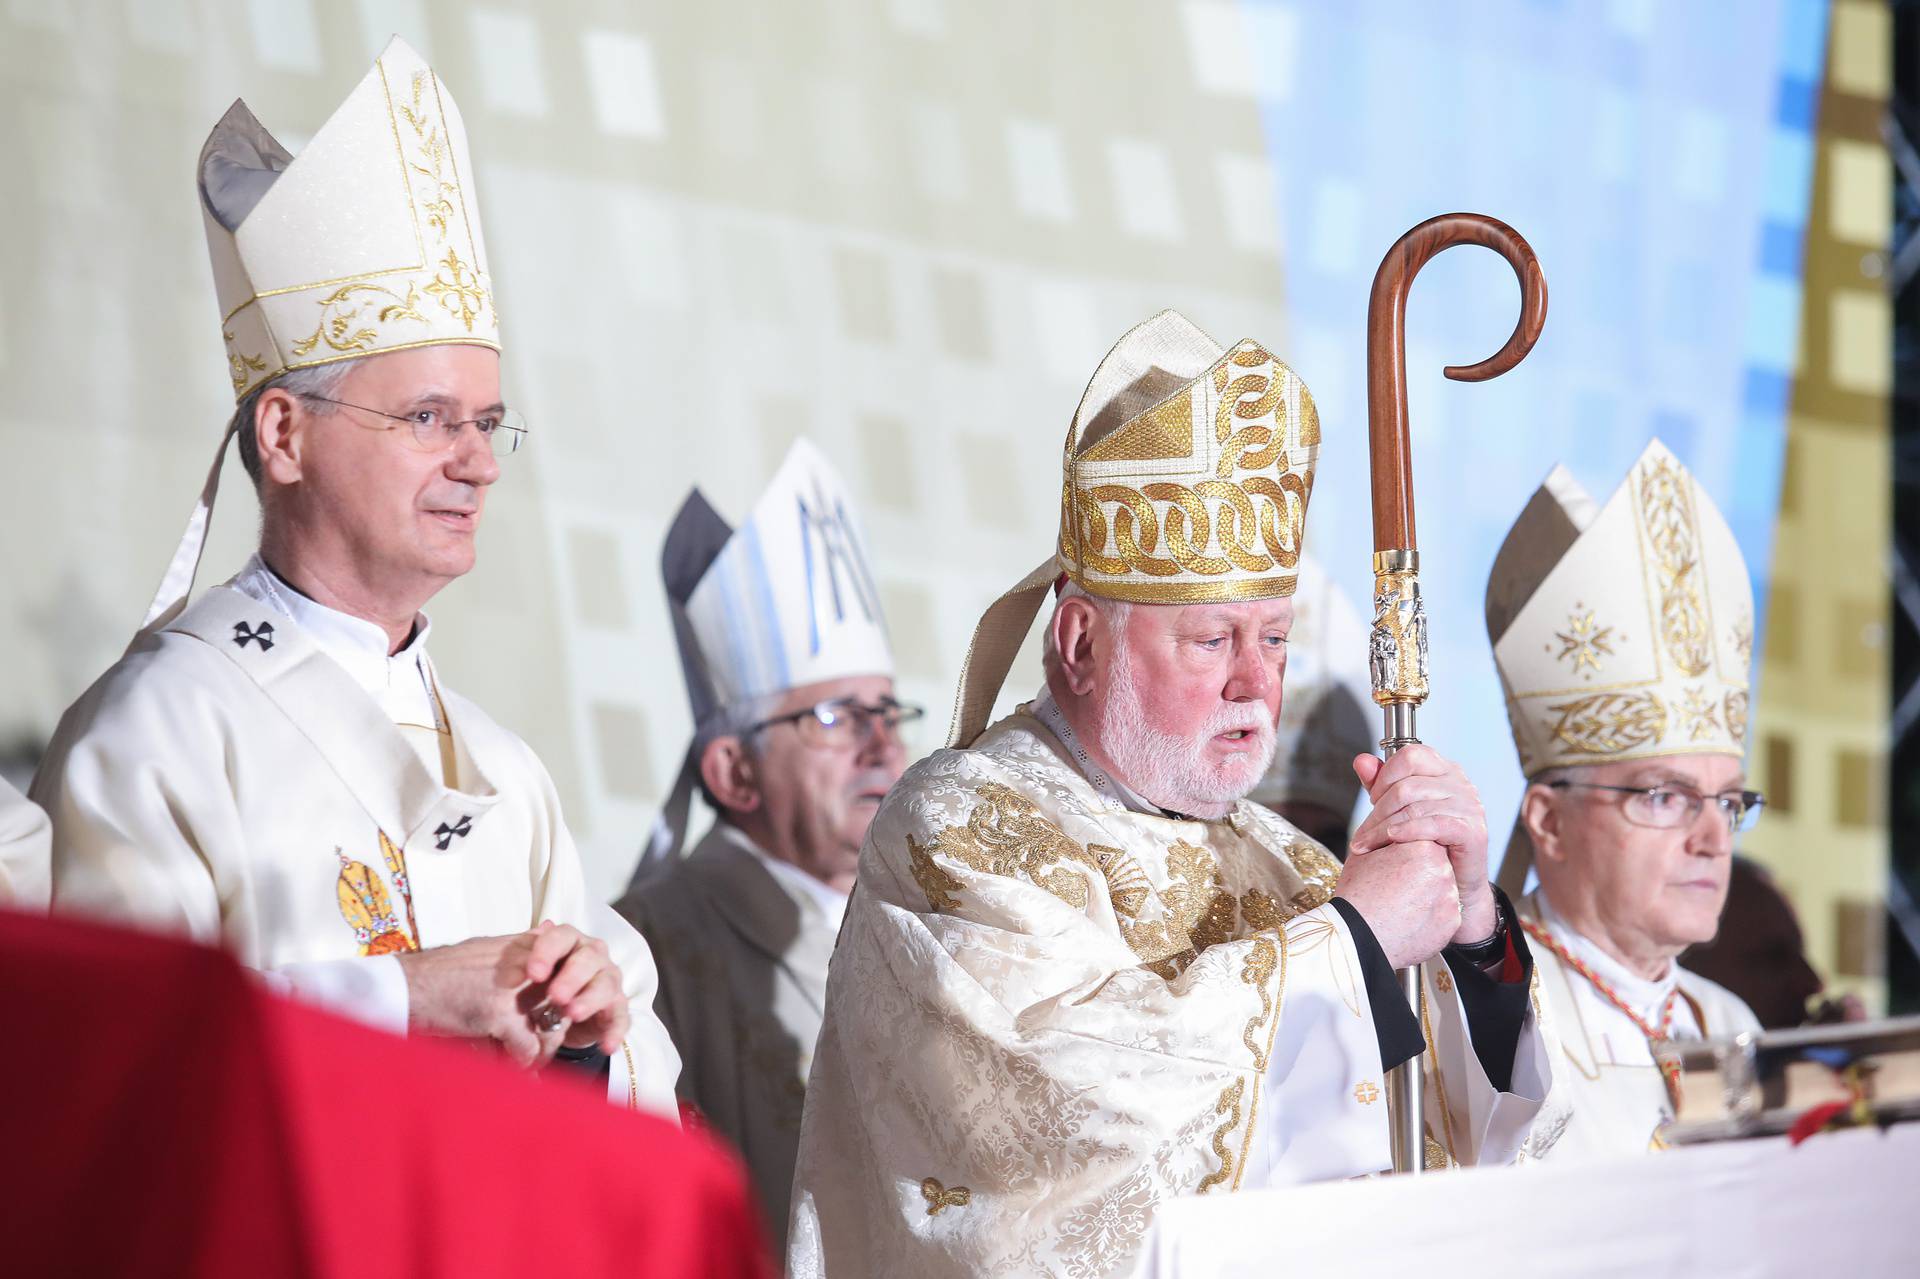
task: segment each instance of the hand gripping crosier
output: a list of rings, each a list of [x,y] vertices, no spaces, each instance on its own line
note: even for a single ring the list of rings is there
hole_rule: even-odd
[[[1374,617],[1368,643],[1373,697],[1384,714],[1383,754],[1390,757],[1403,747],[1417,743],[1415,710],[1428,696],[1427,629],[1419,587],[1405,370],[1405,307],[1414,277],[1431,258],[1455,244],[1477,244],[1500,253],[1512,265],[1521,286],[1522,316],[1504,346],[1491,357],[1473,365],[1446,367],[1444,376],[1457,381],[1484,381],[1511,370],[1528,354],[1542,330],[1548,301],[1544,276],[1527,242],[1506,224],[1481,214],[1453,213],[1432,218],[1405,232],[1384,257],[1372,285],[1368,322],[1369,434],[1374,535]],[[1425,1135],[1419,1055],[1395,1068],[1389,1078],[1394,1171],[1417,1174],[1423,1168]],[[1419,965],[1401,971],[1402,986],[1418,1015],[1421,986]]]

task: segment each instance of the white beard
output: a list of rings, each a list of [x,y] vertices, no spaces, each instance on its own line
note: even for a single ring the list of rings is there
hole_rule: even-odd
[[[1149,802],[1171,811],[1205,817],[1221,816],[1260,781],[1270,764],[1277,744],[1273,718],[1265,702],[1222,703],[1190,737],[1161,732],[1149,725],[1125,644],[1115,644],[1112,650],[1110,690],[1100,720],[1100,743],[1120,780]],[[1243,729],[1255,735],[1256,749],[1222,765],[1207,760],[1207,746],[1217,734]]]

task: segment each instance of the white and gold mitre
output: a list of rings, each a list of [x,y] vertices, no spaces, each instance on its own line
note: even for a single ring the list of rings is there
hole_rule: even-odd
[[[463,126],[453,99],[419,55],[397,38],[296,159],[237,100],[215,126],[197,162],[198,188],[236,399],[285,371],[421,346],[454,342],[499,349],[498,328]],[[194,510],[142,622],[142,632],[164,626],[186,606],[203,552],[232,425],[221,441]]]
[[[1097,368],[1073,418],[1065,442],[1061,521],[1056,553],[990,608],[979,625],[963,676],[950,740],[964,746],[980,731],[1047,590],[1063,575],[1092,595],[1136,603],[1179,604],[1271,598],[1293,594],[1319,442],[1319,421],[1311,396],[1293,371],[1252,340],[1225,350],[1177,312],[1166,310],[1128,331]]]
[[[235,398],[283,371],[425,345],[458,342],[498,348],[498,327],[464,127],[453,98],[423,58],[397,37],[297,158],[272,137],[243,102],[236,101],[210,133],[198,162],[201,203]]]
[[[1745,755],[1754,624],[1752,591],[1744,557],[1720,513],[1697,481],[1661,442],[1652,441],[1614,494],[1599,509],[1563,467],[1556,467],[1516,521],[1494,562],[1486,596],[1486,619],[1522,769],[1530,778],[1549,768],[1680,754]]]
[[[1311,396],[1293,371],[1251,340],[1226,351],[1179,314],[1168,309],[1136,327],[1121,339],[1098,367],[1073,418],[1066,441],[1059,549],[1060,569],[1090,594],[1134,602],[1176,603],[1266,598],[1292,594],[1319,441],[1319,422]]]

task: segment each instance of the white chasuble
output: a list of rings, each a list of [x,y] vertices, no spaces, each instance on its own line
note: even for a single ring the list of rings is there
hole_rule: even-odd
[[[0,907],[28,910],[44,910],[48,903],[50,878],[49,863],[50,836],[48,819],[40,807],[22,795],[4,780],[0,778]]]
[[[801,1136],[788,1255],[794,1276],[1105,1275],[1125,1272],[1161,1199],[1376,1172],[1390,1163],[1382,1061],[1355,940],[1331,900],[1341,870],[1333,858],[1270,811],[1242,801],[1223,821],[1191,821],[1135,812],[1091,786],[1046,727],[1024,710],[988,730],[971,749],[941,751],[911,768],[882,804],[862,853],[858,883],[835,954]],[[1539,1101],[1499,1105],[1489,1089],[1468,1110],[1505,1126],[1468,1135],[1491,1158],[1511,1157]],[[1530,1016],[1520,1039],[1527,1081],[1543,1089],[1544,1054]],[[1464,1043],[1458,1001],[1434,1005],[1435,1033]]]
[[[165,629],[144,635],[63,717],[33,788],[53,821],[53,905],[218,942],[280,984],[302,973],[348,974],[294,989],[328,989],[343,1012],[378,973],[399,974],[390,954],[522,931],[548,918],[605,940],[623,975],[634,1027],[613,1065],[610,1094],[625,1102],[632,1088],[640,1103],[672,1115],[677,1058],[651,1007],[657,978],[644,940],[591,898],[550,778],[532,750],[470,702],[442,687],[449,786],[379,704],[289,616],[227,586],[210,589]]]
[[[681,1056],[680,1095],[697,1107],[704,1122],[732,1142],[744,1158],[775,1247],[785,1236],[806,1084],[823,1013],[828,969],[846,899],[791,867],[764,857],[736,827],[720,821],[688,855],[632,889],[616,906],[646,937],[661,974],[656,1007]]]
[[[1657,1132],[1672,1116],[1672,1103],[1646,1033],[1585,976],[1536,939],[1533,945],[1540,998],[1545,1002],[1558,1052],[1556,1103],[1564,1102],[1570,1112],[1557,1121],[1565,1127],[1550,1149],[1535,1152],[1562,1161],[1641,1153],[1664,1146]],[[1657,1026],[1671,997],[1673,1039],[1683,1041],[1759,1031],[1759,1022],[1745,1003],[1725,987],[1673,964],[1666,979],[1654,983],[1637,977],[1564,922],[1537,891],[1516,904],[1522,918],[1551,937],[1603,981],[1648,1024]]]

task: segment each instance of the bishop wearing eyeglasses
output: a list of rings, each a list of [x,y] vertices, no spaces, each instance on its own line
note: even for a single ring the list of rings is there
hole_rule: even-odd
[[[696,489],[678,511],[663,547],[662,571],[691,706],[695,732],[676,785],[619,910],[645,934],[661,967],[657,1009],[685,1061],[679,1093],[744,1153],[772,1240],[784,1240],[806,1082],[822,1020],[828,970],[868,826],[907,762],[900,726],[922,712],[894,699],[893,662],[865,541],[843,483],[822,454],[803,438],[792,449],[745,522],[734,529]],[[710,831],[685,853],[690,804],[696,789],[716,817]]]
[[[464,130],[451,93],[413,49],[396,40],[297,157],[236,102],[207,138],[196,173],[236,408],[185,534],[130,650],[65,713],[32,791],[52,819],[52,906],[223,944],[276,988],[392,1031],[489,1043],[527,1067],[564,1057],[603,1079],[611,1102],[673,1114],[677,1057],[652,1008],[656,974],[642,938],[591,897],[550,776],[527,744],[442,682],[428,654],[427,600],[473,567],[486,496],[525,430],[501,401],[499,329]],[[234,437],[262,510],[259,549],[232,580],[189,601],[227,445]],[[374,1133],[384,1097],[368,1093]]]
[[[1534,1151],[1562,1160],[1644,1151],[1659,1146],[1658,1128],[1673,1113],[1667,1078],[1656,1063],[1659,1044],[1759,1029],[1755,1016],[1736,995],[1675,962],[1683,948],[1714,937],[1726,896],[1735,834],[1758,818],[1763,797],[1744,788],[1754,614],[1748,571],[1738,545],[1706,491],[1671,452],[1654,440],[1607,503],[1597,506],[1563,467],[1556,467],[1522,512],[1495,560],[1486,596],[1487,625],[1527,786],[1501,875],[1534,948],[1539,985],[1558,1044],[1559,1097],[1570,1105],[1531,1136]],[[1443,1081],[1428,1119],[1451,1154],[1461,1119],[1460,1089]],[[1517,897],[1530,866],[1539,876],[1534,892]]]

